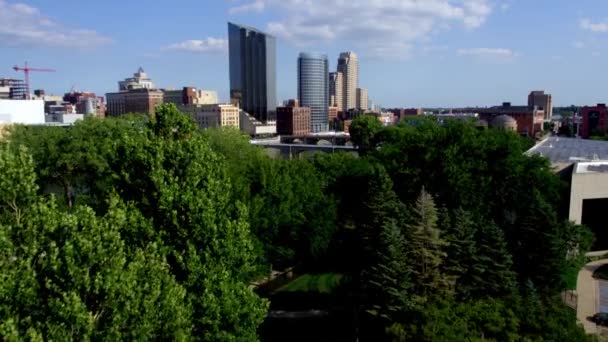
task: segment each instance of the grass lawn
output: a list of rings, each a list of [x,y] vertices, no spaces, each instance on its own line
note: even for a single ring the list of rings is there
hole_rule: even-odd
[[[280,288],[275,292],[307,292],[330,293],[339,285],[343,275],[334,273],[325,273],[323,274],[305,274],[300,276]]]
[[[593,274],[593,277],[596,278],[604,280],[608,280],[608,264],[604,265],[603,265],[596,269]]]

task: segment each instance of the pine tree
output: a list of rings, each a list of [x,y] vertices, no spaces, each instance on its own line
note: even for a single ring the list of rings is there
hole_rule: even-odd
[[[513,263],[507,248],[507,244],[503,232],[493,223],[489,223],[481,226],[478,231],[477,238],[478,243],[477,250],[477,254],[473,261],[471,269],[472,274],[473,286],[472,291],[478,296],[488,296],[492,297],[509,295],[513,294],[516,284],[516,276],[512,269]]]
[[[405,240],[400,228],[394,219],[388,219],[381,227],[379,246],[377,253],[377,263],[371,267],[366,283],[371,299],[371,308],[368,312],[386,319],[390,322],[394,322],[397,315],[408,310],[412,307],[411,296],[410,292],[412,287],[410,279],[411,269],[407,262],[406,249],[406,245]]]
[[[447,245],[446,241],[440,236],[440,231],[437,226],[438,215],[433,197],[423,189],[420,194],[413,209],[413,215],[411,223],[407,224],[405,228],[405,235],[408,242],[408,259],[413,266],[413,277],[417,294],[422,297],[418,299],[423,302],[429,299],[430,295],[440,293],[450,289],[451,285],[450,279],[447,275],[442,273],[441,267],[446,256],[445,249]]]
[[[472,277],[479,265],[473,262],[477,252],[476,236],[477,226],[471,213],[461,209],[457,209],[454,213],[453,224],[448,225],[448,229],[445,237],[449,244],[447,250],[447,257],[444,266],[447,273],[454,277],[457,285],[455,288],[458,296],[461,298],[468,298],[475,281]]]

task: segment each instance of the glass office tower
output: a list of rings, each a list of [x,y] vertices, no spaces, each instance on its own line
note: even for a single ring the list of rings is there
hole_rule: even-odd
[[[312,132],[319,132],[328,131],[329,84],[328,65],[328,60],[326,55],[320,54],[300,53],[298,60],[298,97],[301,106],[309,107],[311,110],[311,122],[310,127]]]
[[[269,121],[276,121],[276,39],[272,36],[249,27],[228,23],[229,51],[230,95],[232,103],[238,105],[245,111],[252,115],[257,119],[265,123]]]

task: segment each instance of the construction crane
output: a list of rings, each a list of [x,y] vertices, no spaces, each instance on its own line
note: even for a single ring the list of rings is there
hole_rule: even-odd
[[[32,68],[28,67],[27,60],[24,67],[14,66],[13,69],[18,72],[23,71],[25,75],[26,91],[27,91],[26,96],[27,100],[31,98],[30,86],[29,73],[32,72],[54,72],[56,71],[52,69],[40,68]]]

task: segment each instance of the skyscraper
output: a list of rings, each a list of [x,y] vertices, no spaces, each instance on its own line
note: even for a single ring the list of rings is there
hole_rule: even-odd
[[[363,88],[357,88],[356,91],[357,97],[357,101],[356,101],[358,109],[367,110],[369,109],[368,102],[368,93],[367,89]]]
[[[328,131],[329,84],[328,67],[328,60],[326,55],[305,53],[300,53],[298,60],[298,97],[301,105],[311,109],[310,126],[312,132]]]
[[[340,54],[338,61],[337,71],[343,73],[343,90],[342,94],[343,98],[342,105],[342,110],[347,110],[352,108],[356,108],[356,90],[358,87],[358,60],[357,55],[353,52],[344,52]]]
[[[228,23],[229,51],[230,91],[231,103],[238,105],[261,122],[276,121],[276,39],[272,36],[249,27]]]
[[[545,120],[551,120],[552,116],[552,98],[550,94],[547,94],[543,91],[532,91],[528,97],[528,105],[532,110],[535,106],[536,108],[544,110],[545,114]]]
[[[330,102],[330,106],[337,107],[339,111],[342,110],[343,100],[343,74],[340,72],[330,72],[329,75]]]

